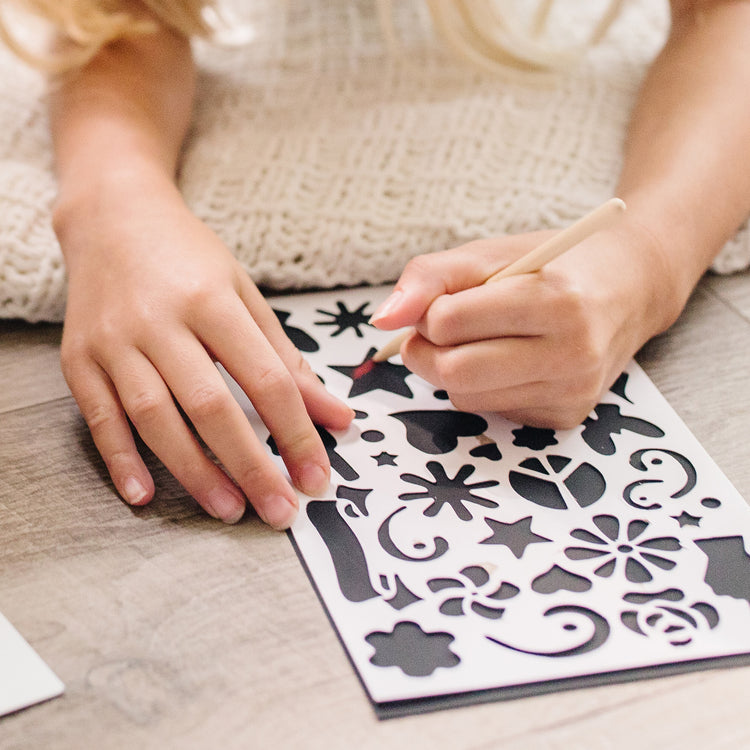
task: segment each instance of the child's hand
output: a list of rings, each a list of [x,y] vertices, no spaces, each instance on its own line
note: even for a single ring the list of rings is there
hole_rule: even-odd
[[[110,211],[98,205],[98,215],[87,214],[87,221],[57,221],[57,228],[69,268],[69,297],[62,346],[63,371],[118,491],[133,505],[149,503],[154,493],[153,481],[136,449],[128,418],[145,442],[193,497],[213,516],[232,523],[242,517],[247,497],[263,519],[276,528],[286,528],[294,518],[298,504],[295,493],[272,462],[212,361],[219,361],[243,388],[273,435],[295,485],[309,494],[322,493],[329,480],[330,462],[312,421],[333,429],[345,428],[353,416],[351,409],[329,394],[282,331],[275,315],[234,258],[211,231],[191,215],[176,195],[165,201],[145,193]],[[187,425],[188,419],[226,470],[226,474],[205,453]]]
[[[549,237],[549,232],[473,242],[451,250],[417,257],[406,266],[393,294],[373,316],[372,323],[386,330],[413,324],[417,331],[401,347],[404,365],[448,393],[455,407],[465,410],[496,411],[519,423],[556,428],[572,428],[584,419],[636,351],[649,338],[667,326],[679,309],[678,302],[670,300],[652,240],[636,228],[619,228],[615,231],[599,232],[537,272],[482,285],[484,280]]]

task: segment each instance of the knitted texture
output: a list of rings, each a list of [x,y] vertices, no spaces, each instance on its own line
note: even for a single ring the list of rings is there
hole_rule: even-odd
[[[379,283],[395,279],[411,256],[456,245],[480,237],[566,225],[612,195],[619,170],[625,127],[643,75],[666,37],[668,5],[660,0],[631,0],[604,40],[570,71],[545,74],[508,70],[497,75],[481,73],[452,57],[435,38],[421,0],[394,2],[396,50],[388,48],[371,0],[254,0],[233,0],[254,38],[232,50],[204,44],[195,46],[201,75],[194,123],[183,153],[179,182],[185,198],[196,214],[214,228],[259,285],[279,289]],[[0,128],[11,136],[0,147],[0,316],[56,321],[63,315],[65,286],[62,260],[48,222],[54,185],[41,79],[3,52],[0,56]],[[595,0],[588,3],[557,3],[580,14],[566,12],[553,19],[560,38],[576,38],[602,4]],[[750,239],[744,227],[718,257],[713,269],[726,273],[750,266]]]

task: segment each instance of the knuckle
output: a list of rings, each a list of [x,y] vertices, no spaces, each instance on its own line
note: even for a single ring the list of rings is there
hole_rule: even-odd
[[[216,292],[206,284],[194,283],[189,285],[184,289],[182,302],[185,313],[195,315],[210,308],[217,301]]]
[[[406,264],[404,270],[404,274],[420,278],[432,268],[432,262],[429,254],[421,254],[411,258]]]
[[[273,478],[268,468],[263,461],[249,460],[245,462],[233,472],[234,478],[239,485],[246,493],[249,498],[254,498],[262,497],[266,494],[266,490],[271,483]]]
[[[552,301],[557,321],[564,321],[571,328],[584,330],[590,327],[592,321],[595,320],[593,307],[595,302],[582,288],[573,281],[566,278],[556,278],[554,282],[554,296]]]
[[[320,439],[312,427],[310,431],[304,430],[299,430],[278,438],[277,443],[282,454],[286,456],[299,457],[313,453],[320,444]]]
[[[570,381],[562,391],[558,402],[562,405],[555,413],[554,417],[555,425],[550,425],[557,429],[570,429],[576,427],[582,423],[597,403],[601,394],[598,379],[580,379]]]
[[[474,398],[469,394],[449,392],[448,393],[452,405],[459,411],[473,411],[477,405]]]
[[[591,407],[578,406],[567,408],[551,417],[549,427],[556,430],[567,430],[572,429],[580,425],[586,419]]]
[[[69,385],[76,379],[85,363],[90,357],[90,350],[85,337],[66,333],[63,337],[60,350],[60,364],[62,373]]]
[[[155,421],[159,416],[165,405],[165,399],[152,390],[145,390],[139,392],[127,399],[125,406],[127,412],[135,424],[145,424]]]
[[[198,387],[186,398],[183,405],[187,413],[194,419],[198,421],[212,418],[217,416],[225,411],[227,404],[228,395],[221,389],[209,384]]]
[[[452,350],[439,353],[435,361],[435,367],[438,380],[440,385],[448,392],[454,394],[466,393],[468,380],[467,371],[462,353],[458,350]]]
[[[100,433],[116,422],[120,418],[119,410],[111,403],[98,403],[87,408],[84,417],[87,424],[92,434]]]
[[[258,392],[263,394],[266,397],[283,399],[282,398],[292,399],[296,389],[294,381],[290,373],[286,368],[279,366],[272,366],[261,369],[257,374],[255,380]]]
[[[293,369],[292,371],[304,379],[310,380],[319,381],[318,377],[313,370],[309,362],[299,350],[295,350],[295,360],[293,364]]]
[[[450,307],[447,296],[437,297],[431,305],[428,312],[426,321],[427,325],[427,338],[434,344],[438,346],[446,346],[455,341],[460,324]]]

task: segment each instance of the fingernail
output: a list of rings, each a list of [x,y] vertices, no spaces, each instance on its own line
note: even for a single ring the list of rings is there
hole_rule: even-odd
[[[289,528],[297,514],[296,498],[294,504],[291,500],[283,496],[275,496],[267,498],[260,513],[267,524],[280,531]]]
[[[224,488],[219,487],[212,490],[206,499],[204,506],[209,515],[217,519],[229,524],[237,523],[242,517],[245,511],[245,501],[235,493],[228,491]]]
[[[299,488],[304,492],[309,495],[318,497],[326,493],[330,483],[330,479],[328,471],[322,466],[318,464],[311,463],[303,466],[299,474]]]
[[[370,318],[370,323],[376,322],[390,315],[400,302],[403,295],[403,291],[397,290],[392,293],[376,310]]]
[[[130,476],[125,482],[123,488],[123,497],[128,504],[135,505],[142,504],[146,498],[148,493],[147,490],[137,478]]]

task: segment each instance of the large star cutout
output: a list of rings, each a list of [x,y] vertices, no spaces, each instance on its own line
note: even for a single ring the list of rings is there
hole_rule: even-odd
[[[534,543],[551,542],[552,540],[536,534],[531,529],[532,516],[528,516],[513,523],[503,523],[490,518],[485,518],[485,521],[493,532],[491,536],[481,541],[480,544],[492,544],[503,545],[509,548],[518,559],[522,557],[527,546]]]
[[[352,379],[352,385],[348,396],[352,397],[378,389],[410,398],[414,395],[404,380],[412,373],[404,366],[395,364],[387,361],[377,363],[371,360],[378,349],[372,347],[361,363],[352,366],[340,365],[329,365],[330,368],[339,372]]]

